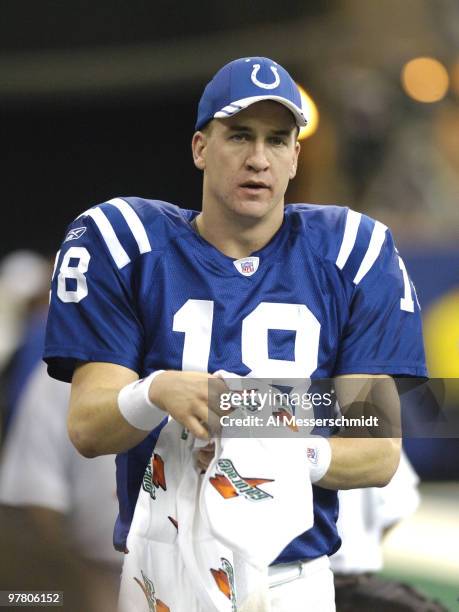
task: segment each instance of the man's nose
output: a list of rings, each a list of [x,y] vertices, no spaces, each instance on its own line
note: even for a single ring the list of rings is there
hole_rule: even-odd
[[[261,142],[254,142],[251,147],[246,160],[246,163],[249,168],[257,172],[269,169],[269,160],[268,158],[265,144]]]

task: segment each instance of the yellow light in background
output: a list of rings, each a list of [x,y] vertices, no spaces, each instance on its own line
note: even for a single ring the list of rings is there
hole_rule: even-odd
[[[444,378],[446,397],[447,403],[453,405],[459,403],[459,320],[458,316],[459,308],[459,289],[454,289],[440,297],[424,315],[424,334],[429,373],[433,377]]]
[[[306,126],[300,129],[298,137],[299,140],[304,140],[314,134],[318,127],[319,121],[319,113],[316,105],[304,88],[297,83],[298,88],[300,92],[302,103],[302,108],[308,122]]]
[[[419,102],[428,103],[439,101],[445,96],[449,86],[449,77],[446,69],[441,62],[433,58],[427,57],[418,57],[406,63],[402,70],[401,77],[402,84],[405,91],[410,97]]]

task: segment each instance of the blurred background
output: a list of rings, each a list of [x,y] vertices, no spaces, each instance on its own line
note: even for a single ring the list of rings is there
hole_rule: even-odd
[[[201,176],[192,163],[190,145],[198,100],[205,84],[222,64],[241,56],[264,55],[283,63],[303,88],[311,122],[302,140],[302,154],[297,179],[290,185],[287,202],[338,203],[369,214],[391,227],[417,292],[423,311],[426,347],[431,376],[445,378],[445,405],[456,420],[459,408],[459,300],[459,3],[455,0],[291,0],[279,4],[279,0],[184,3],[99,0],[90,3],[83,0],[5,0],[0,25],[0,96],[2,135],[2,184],[4,220],[0,228],[0,366],[2,373],[3,436],[7,427],[12,402],[17,402],[21,389],[11,379],[24,381],[38,361],[50,265],[69,223],[86,208],[115,196],[132,195],[171,201],[187,208],[200,209]],[[459,440],[454,438],[406,440],[405,450],[421,480],[421,502],[416,512],[394,528],[384,542],[385,572],[416,584],[443,601],[452,610],[458,609],[459,585]]]

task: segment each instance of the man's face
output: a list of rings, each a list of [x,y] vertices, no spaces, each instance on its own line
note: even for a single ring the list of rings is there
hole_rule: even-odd
[[[282,105],[273,101],[261,101],[227,119],[214,119],[205,131],[195,133],[193,140],[193,155],[196,166],[204,171],[203,202],[203,210],[208,206],[218,206],[223,212],[254,219],[264,218],[274,210],[283,207],[284,196],[289,180],[296,176],[297,160],[300,147],[296,139],[297,131],[292,113]]]

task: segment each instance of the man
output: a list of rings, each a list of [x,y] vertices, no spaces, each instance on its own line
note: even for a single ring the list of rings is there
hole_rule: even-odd
[[[115,475],[114,458],[107,455],[92,461],[82,458],[69,441],[66,429],[66,418],[69,399],[69,386],[47,376],[44,363],[40,361],[28,378],[18,398],[18,402],[1,455],[0,466],[0,509],[32,523],[37,537],[45,541],[50,550],[63,548],[72,553],[76,564],[80,563],[85,582],[79,587],[86,589],[98,612],[112,612],[116,605],[122,555],[111,547],[111,529],[116,516]],[[50,581],[39,586],[49,588],[52,581],[52,564],[49,565]]]
[[[30,308],[18,349],[8,368],[5,387],[7,402],[6,422],[8,426],[0,458],[0,509],[7,517],[14,514],[17,521],[30,521],[37,538],[46,541],[51,554],[53,548],[62,549],[73,555],[75,563],[82,565],[78,573],[84,572],[84,586],[94,603],[93,607],[100,612],[104,610],[111,612],[115,608],[118,594],[122,555],[113,549],[111,531],[117,512],[114,457],[102,456],[93,461],[83,458],[76,450],[68,438],[66,422],[70,393],[69,385],[50,378],[42,361],[49,296],[49,283],[52,267],[49,261],[48,275]],[[52,562],[47,569],[52,579]],[[24,573],[23,567],[18,573],[18,577]],[[73,596],[69,593],[69,603]]]
[[[115,530],[115,545],[124,548],[141,483],[141,498],[148,487],[141,479],[167,414],[197,438],[208,440],[208,375],[222,369],[243,376],[302,378],[335,378],[341,406],[355,406],[355,384],[348,385],[349,376],[425,375],[419,311],[408,276],[386,226],[339,206],[283,205],[288,182],[295,176],[299,151],[298,128],[305,124],[299,91],[287,71],[270,59],[257,57],[239,59],[223,67],[207,86],[200,101],[192,146],[194,163],[203,173],[202,213],[184,210],[167,203],[136,198],[117,198],[88,210],[71,225],[56,264],[45,356],[51,375],[73,383],[68,428],[73,444],[86,456],[117,452],[120,513]],[[319,482],[314,488],[314,527],[285,546],[270,571],[273,610],[334,610],[332,580],[327,557],[338,549],[336,489],[386,485],[397,468],[400,446],[398,438],[316,438],[311,479]],[[170,592],[144,574],[142,586],[150,605],[172,606],[175,577],[170,577]],[[200,451],[198,462],[204,469],[214,452],[211,447]],[[157,470],[154,495],[163,496],[165,486]],[[166,516],[158,548],[169,540]],[[187,610],[204,610],[190,595]],[[391,411],[397,403],[394,397],[388,400]],[[358,384],[359,389],[370,386],[368,380]]]

